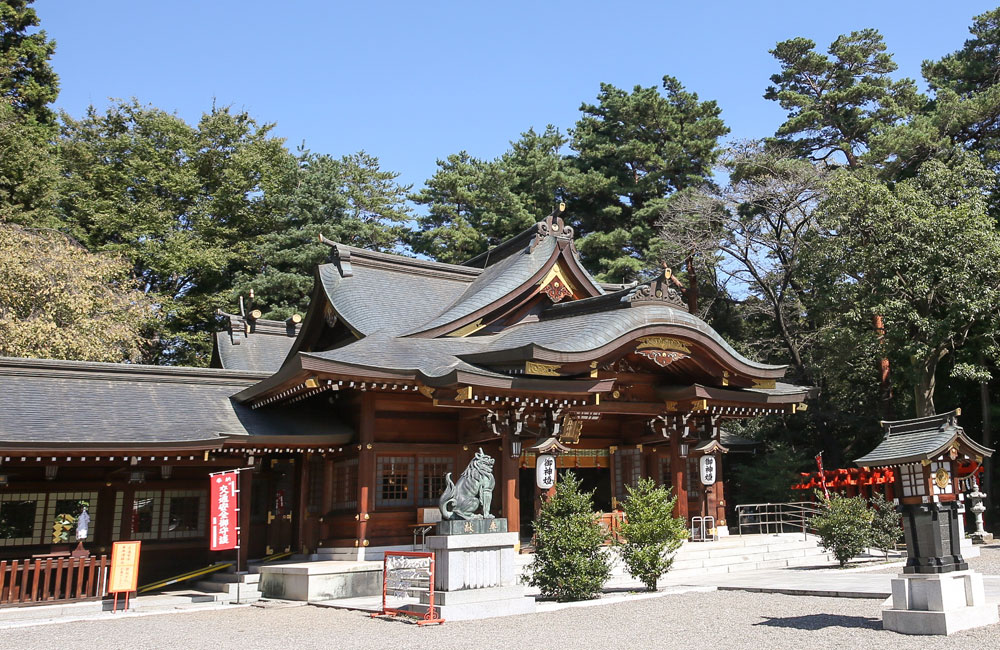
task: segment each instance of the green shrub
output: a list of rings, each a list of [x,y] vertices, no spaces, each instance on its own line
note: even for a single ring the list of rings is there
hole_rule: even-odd
[[[670,489],[657,485],[651,478],[640,479],[637,487],[627,487],[627,497],[623,505],[625,520],[620,529],[622,540],[617,543],[621,556],[630,575],[643,582],[649,591],[656,591],[658,579],[669,570],[674,558],[668,556],[679,547],[688,534],[683,519],[673,517],[676,497],[672,497]]]
[[[888,558],[888,552],[894,549],[899,540],[903,536],[901,516],[892,503],[887,502],[882,494],[876,492],[870,500],[873,515],[871,537],[871,546],[880,550],[884,553],[886,561]]]
[[[824,549],[831,551],[842,566],[871,545],[873,512],[868,509],[866,500],[862,497],[846,497],[835,493],[828,499],[823,499],[823,512],[812,519],[812,523],[816,527]]]
[[[593,598],[599,595],[610,575],[610,562],[602,547],[608,536],[599,523],[599,516],[593,511],[592,494],[580,492],[580,482],[572,472],[567,472],[557,483],[555,495],[543,503],[535,525],[535,556],[524,577],[526,583],[539,588],[543,597],[553,598],[561,602]]]

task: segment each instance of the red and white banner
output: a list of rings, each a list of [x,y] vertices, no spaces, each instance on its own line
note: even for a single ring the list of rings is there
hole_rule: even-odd
[[[210,495],[211,515],[210,550],[217,551],[237,548],[238,544],[238,496],[238,471],[215,474],[210,477],[211,485]]]

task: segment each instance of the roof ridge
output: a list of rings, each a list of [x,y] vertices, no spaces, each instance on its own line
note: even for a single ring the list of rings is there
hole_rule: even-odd
[[[335,263],[345,277],[351,274],[350,267],[357,265],[369,268],[380,268],[393,270],[404,269],[414,274],[431,276],[470,282],[481,273],[482,269],[447,263],[408,257],[402,255],[372,251],[332,241],[321,236],[321,241],[331,247],[334,251],[339,263]],[[347,269],[342,268],[346,263]]]
[[[267,377],[274,373],[241,371],[217,368],[202,368],[186,366],[164,366],[71,360],[0,357],[0,375],[13,376],[50,377],[96,379],[116,379],[123,376],[136,381],[157,381],[166,382],[215,384],[246,381],[254,382]]]
[[[530,238],[531,242],[529,251],[543,239],[551,235],[565,239],[573,240],[574,230],[571,226],[566,226],[563,217],[565,210],[565,203],[560,203],[556,209],[544,219],[537,222],[526,229],[491,248],[485,252],[463,262],[461,266],[480,268],[484,269],[489,266],[492,258],[494,264],[517,252]]]

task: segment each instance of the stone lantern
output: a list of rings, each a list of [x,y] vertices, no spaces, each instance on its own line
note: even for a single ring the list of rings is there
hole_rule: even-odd
[[[959,523],[959,502],[963,497],[956,481],[959,460],[973,460],[980,463],[994,451],[971,440],[957,422],[960,410],[922,418],[882,423],[884,438],[875,449],[854,462],[861,467],[894,467],[896,502],[903,517],[903,526],[908,558],[902,575],[892,581],[893,605],[883,612],[883,624],[886,629],[912,634],[950,634],[955,631],[998,622],[997,606],[986,604],[981,575],[969,570],[961,554],[961,535]]]

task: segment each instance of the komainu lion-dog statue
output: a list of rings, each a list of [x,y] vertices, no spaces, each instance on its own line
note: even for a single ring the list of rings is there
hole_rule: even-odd
[[[490,508],[495,482],[492,472],[495,460],[480,449],[456,483],[452,481],[450,472],[445,475],[446,489],[438,501],[443,520],[462,519],[492,519]],[[482,506],[482,514],[475,513]]]

